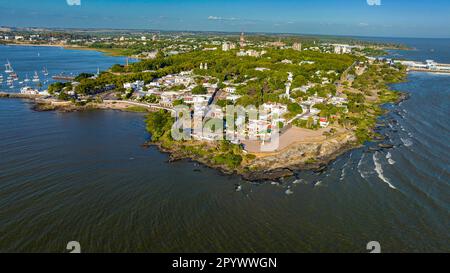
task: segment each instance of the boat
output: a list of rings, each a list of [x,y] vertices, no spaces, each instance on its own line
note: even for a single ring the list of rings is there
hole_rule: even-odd
[[[14,72],[10,74],[10,75],[14,81],[20,80],[19,79],[18,75]]]
[[[5,63],[5,73],[9,74],[14,72],[14,71],[10,62],[8,60],[6,65]]]
[[[24,82],[28,82],[31,80],[28,78],[28,74],[26,74],[26,79],[25,77]]]
[[[44,67],[43,72],[44,75],[47,76],[49,75],[48,71],[46,67]]]
[[[36,71],[34,77],[33,75],[33,80],[31,81],[36,82],[40,82],[39,76],[37,72]]]

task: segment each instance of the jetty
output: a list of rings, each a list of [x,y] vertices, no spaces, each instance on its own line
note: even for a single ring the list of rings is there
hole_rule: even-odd
[[[43,95],[35,94],[24,94],[20,93],[4,92],[0,92],[0,98],[11,98],[28,99],[36,99],[44,97]]]
[[[72,81],[76,78],[72,76],[62,75],[56,75],[51,78],[55,80],[66,81]]]
[[[416,71],[420,72],[437,73],[450,74],[450,64],[448,64],[438,63],[433,60],[426,60],[426,62],[409,61],[399,60],[395,60],[392,62],[397,63],[399,63],[405,66],[406,66],[408,71]]]

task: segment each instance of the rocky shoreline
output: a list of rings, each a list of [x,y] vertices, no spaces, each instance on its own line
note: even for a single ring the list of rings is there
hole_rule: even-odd
[[[337,149],[331,153],[317,159],[313,162],[306,162],[300,159],[305,159],[304,155],[300,155],[298,163],[288,163],[284,166],[275,168],[269,168],[264,164],[257,169],[248,169],[249,165],[235,170],[230,169],[226,166],[213,164],[209,160],[209,158],[193,155],[187,155],[182,152],[175,146],[172,148],[163,147],[162,143],[149,141],[142,146],[147,147],[156,147],[161,152],[168,154],[169,158],[168,162],[170,163],[182,160],[188,160],[200,163],[201,164],[206,167],[217,170],[226,175],[236,175],[247,181],[254,182],[277,181],[281,179],[294,176],[295,172],[308,170],[317,172],[321,172],[325,171],[328,165],[338,157],[351,150],[362,146],[354,142],[349,142],[343,145],[338,144]],[[289,151],[295,151],[296,145],[287,149]],[[261,158],[258,158],[254,160],[261,163]],[[278,154],[282,156],[287,153],[283,152]]]
[[[224,166],[212,164],[208,159],[199,156],[191,155],[185,155],[175,146],[171,148],[165,148],[158,142],[149,142],[143,145],[146,147],[155,146],[161,152],[169,154],[169,162],[173,162],[181,160],[189,160],[197,162],[209,168],[217,170],[226,175],[237,175],[248,181],[253,182],[276,181],[285,178],[294,176],[297,171],[308,171],[321,172],[325,171],[329,164],[345,153],[363,146],[357,142],[357,140],[351,136],[346,136],[346,138],[335,141],[327,141],[321,144],[314,143],[305,145],[310,147],[309,151],[318,153],[313,162],[306,162],[300,159],[305,159],[305,152],[303,155],[300,151],[304,147],[294,145],[271,159],[257,158],[256,162],[266,162],[262,164],[253,164],[255,168],[251,170],[244,168],[236,170],[231,170]],[[393,104],[397,105],[409,98],[409,93],[399,92],[400,96]],[[383,143],[379,143],[376,149],[391,149],[394,145]],[[298,152],[298,157],[293,156],[291,162],[282,157],[290,154]],[[384,138],[374,139],[374,142],[382,142]],[[286,166],[275,167],[277,164]],[[324,147],[327,142],[329,147]]]
[[[314,143],[293,145],[277,155],[258,158],[248,165],[236,170],[231,170],[226,166],[213,164],[208,158],[192,155],[187,155],[180,150],[178,146],[174,146],[170,149],[162,146],[159,142],[149,142],[144,144],[145,147],[156,146],[160,152],[170,154],[169,162],[173,162],[181,160],[192,160],[210,168],[215,169],[226,175],[236,175],[240,176],[245,180],[254,182],[271,181],[293,176],[295,172],[308,170],[318,172],[323,172],[331,162],[343,154],[361,146],[352,135],[348,134],[341,139],[337,139],[328,140],[323,143]],[[127,111],[125,106],[109,105],[98,103],[89,103],[85,105],[77,105],[71,102],[52,101],[38,98],[31,98],[28,96],[14,96],[14,98],[19,98],[34,99],[33,111],[53,111],[70,112],[100,110],[116,110]],[[399,92],[399,98],[393,103],[397,105],[409,98],[409,93]],[[392,145],[381,143],[377,149],[389,149]],[[314,158],[314,161],[305,160],[305,158]],[[9,94],[1,97],[6,98],[10,98]],[[382,141],[385,139],[376,139],[375,141]]]

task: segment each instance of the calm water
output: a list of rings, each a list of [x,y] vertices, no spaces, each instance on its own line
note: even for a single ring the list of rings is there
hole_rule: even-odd
[[[431,39],[409,38],[361,38],[365,40],[406,45],[412,49],[407,51],[399,50],[391,50],[390,52],[392,57],[396,59],[404,59],[416,61],[425,61],[431,59],[443,63],[450,64],[450,39]]]
[[[124,57],[106,57],[103,53],[92,51],[66,50],[60,47],[46,47],[0,46],[0,73],[4,78],[3,83],[0,83],[0,91],[18,91],[21,87],[26,86],[37,87],[36,83],[31,82],[20,84],[27,76],[31,81],[36,71],[44,88],[50,83],[54,82],[51,77],[55,75],[63,74],[75,76],[82,72],[93,73],[97,73],[97,70],[103,71],[115,64],[124,64],[126,61]],[[19,77],[19,81],[14,82],[14,88],[10,88],[7,84],[7,76],[4,72],[5,68],[5,64],[9,60]],[[50,75],[45,76],[43,72],[45,66]]]
[[[86,252],[364,252],[368,241],[379,240],[384,252],[422,251],[431,252],[450,251],[450,164],[449,121],[450,77],[417,73],[410,75],[408,82],[396,85],[396,89],[410,91],[411,97],[382,120],[387,126],[382,130],[396,146],[393,150],[373,153],[367,147],[344,154],[322,174],[303,172],[279,185],[245,183],[237,177],[219,175],[217,171],[202,167],[190,162],[165,163],[169,159],[154,148],[145,149],[140,146],[148,138],[142,115],[110,111],[77,113],[35,112],[30,109],[30,104],[20,100],[0,100],[0,252],[64,252],[68,241],[78,240]],[[64,51],[54,50],[70,59],[74,51]],[[236,183],[244,185],[242,192],[234,192]],[[0,59],[5,59],[5,50],[0,47]],[[95,55],[107,63],[112,61],[107,57]],[[291,187],[294,194],[286,195],[287,187]],[[85,64],[81,63],[74,71],[82,70]],[[32,49],[22,48],[25,54]]]

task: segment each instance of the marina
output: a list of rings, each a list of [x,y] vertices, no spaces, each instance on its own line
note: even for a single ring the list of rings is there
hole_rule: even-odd
[[[76,75],[85,72],[94,74],[98,71],[98,67],[102,71],[106,70],[116,63],[124,63],[124,57],[113,57],[105,58],[103,53],[94,51],[63,50],[57,47],[29,46],[0,46],[2,53],[0,57],[0,63],[3,67],[0,71],[0,92],[20,92],[21,88],[29,86],[42,92],[48,88],[48,85],[57,81],[73,81]],[[38,77],[34,78],[37,72]],[[6,70],[11,73],[5,73]],[[40,58],[37,54],[40,53]]]
[[[77,75],[83,72],[95,73],[98,66],[104,71],[120,60],[92,52],[76,52],[57,49],[39,49],[42,58],[36,59],[36,48],[4,47],[0,52],[0,60],[9,60],[23,83],[15,82],[12,75],[4,75],[15,87],[0,94],[1,100],[0,122],[3,154],[0,161],[2,167],[0,199],[4,201],[3,225],[6,231],[0,234],[0,251],[45,252],[60,252],[67,240],[80,240],[89,252],[193,252],[266,252],[270,251],[287,252],[341,252],[364,251],[368,241],[381,238],[385,252],[418,251],[446,251],[448,247],[448,228],[443,220],[448,216],[448,153],[449,145],[445,138],[446,110],[450,77],[425,73],[410,73],[408,82],[394,85],[395,90],[410,91],[411,98],[390,109],[396,109],[380,119],[380,133],[389,139],[389,146],[380,147],[375,143],[368,143],[339,157],[320,172],[300,171],[293,177],[274,183],[248,183],[233,175],[224,176],[217,171],[187,160],[168,163],[169,156],[152,148],[143,148],[150,137],[146,130],[145,114],[116,111],[91,111],[67,113],[36,111],[28,99],[46,98],[35,91],[47,89],[43,79],[54,80],[54,75]],[[44,85],[40,88],[32,81],[36,73]],[[115,105],[125,102],[105,99],[104,103]],[[143,107],[148,104],[130,102],[128,106]],[[49,77],[45,77],[42,67],[48,67]]]

